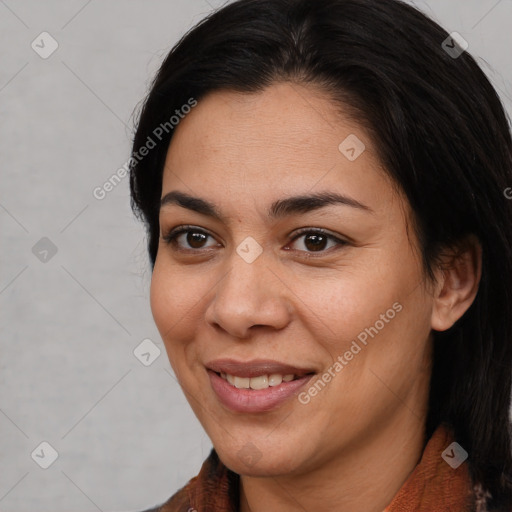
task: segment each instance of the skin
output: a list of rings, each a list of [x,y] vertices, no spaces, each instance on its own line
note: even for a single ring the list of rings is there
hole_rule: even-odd
[[[351,511],[382,512],[418,463],[426,441],[424,430],[431,366],[431,330],[446,330],[467,310],[476,295],[480,274],[480,250],[475,242],[446,270],[437,270],[435,284],[424,280],[409,205],[384,172],[373,143],[361,125],[334,108],[332,100],[316,87],[279,82],[254,95],[225,91],[208,94],[176,128],[165,162],[162,196],[176,190],[213,202],[224,217],[220,221],[172,203],[160,208],[161,235],[187,223],[212,235],[198,242],[183,234],[172,245],[161,238],[151,284],[151,308],[172,366],[190,404],[224,464],[241,476],[241,511]],[[294,396],[276,410],[255,414],[236,413],[221,405],[211,387],[204,363],[227,356],[239,360],[267,358],[315,370],[321,376],[366,328],[373,326],[395,302],[403,307],[324,388],[305,405]],[[338,203],[272,220],[266,214],[272,202],[287,197],[327,191],[347,195],[371,208],[371,212]],[[349,161],[337,147],[350,134],[356,134],[367,148],[355,161]],[[254,237],[264,252],[252,263],[247,263],[235,250],[247,236]],[[339,246],[331,239],[321,239],[318,247],[306,232],[295,239],[299,228],[322,228],[348,243]],[[241,455],[251,442],[261,458],[249,466]]]

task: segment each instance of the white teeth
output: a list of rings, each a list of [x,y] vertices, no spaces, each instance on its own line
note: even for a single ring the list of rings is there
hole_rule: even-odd
[[[250,378],[244,378],[227,374],[221,371],[221,377],[230,384],[239,389],[250,389],[259,390],[279,385],[283,382],[289,382],[295,379],[295,374],[285,374],[287,375],[277,374],[263,375]]]
[[[268,383],[269,381],[269,386],[276,386],[282,383],[283,377],[281,374],[272,374],[269,376]]]
[[[244,378],[236,376],[234,378],[234,386],[237,388],[242,389],[248,389],[250,386],[250,378]]]
[[[269,387],[268,379],[268,375],[264,375],[256,377],[250,378],[250,388],[253,389],[259,390],[260,389],[265,389]]]

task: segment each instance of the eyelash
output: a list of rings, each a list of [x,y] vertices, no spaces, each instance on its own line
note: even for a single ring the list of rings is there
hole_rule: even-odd
[[[191,232],[200,233],[209,237],[214,238],[211,234],[201,229],[188,225],[184,225],[173,229],[162,237],[166,243],[173,246],[175,250],[188,253],[199,253],[202,251],[208,250],[210,248],[202,249],[184,249],[176,248],[177,244],[177,237],[182,234]],[[330,240],[336,242],[336,250],[349,244],[348,242],[341,239],[320,228],[302,228],[296,232],[294,237],[289,243],[293,243],[302,236],[306,234],[315,234],[324,236]],[[324,255],[332,249],[332,247],[326,250],[316,251],[308,251],[296,250],[299,252],[303,252],[311,256]]]

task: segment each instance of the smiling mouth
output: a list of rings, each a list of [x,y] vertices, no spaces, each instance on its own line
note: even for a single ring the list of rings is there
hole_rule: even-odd
[[[223,372],[213,372],[234,387],[238,389],[261,390],[278,386],[284,383],[302,379],[310,376],[314,374],[314,372],[310,372],[302,375],[291,374],[278,374],[280,373],[264,374],[253,377],[241,377]]]

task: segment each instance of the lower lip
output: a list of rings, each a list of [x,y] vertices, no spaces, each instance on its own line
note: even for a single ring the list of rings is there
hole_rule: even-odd
[[[208,373],[212,387],[221,403],[233,411],[245,413],[254,413],[270,411],[276,408],[289,398],[297,393],[299,389],[306,385],[313,375],[308,375],[292,381],[287,382],[283,382],[279,385],[260,390],[244,389],[239,389],[233,386],[213,371],[208,370]]]

